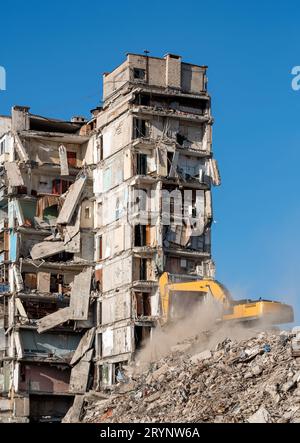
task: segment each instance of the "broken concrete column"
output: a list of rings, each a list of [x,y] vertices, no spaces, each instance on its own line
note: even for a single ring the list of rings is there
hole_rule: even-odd
[[[96,328],[94,327],[90,329],[83,335],[83,336],[71,360],[70,364],[72,365],[76,364],[79,359],[92,347]]]
[[[64,145],[60,145],[58,149],[59,149],[59,154],[61,169],[61,176],[68,176],[69,174],[69,169],[68,164],[67,153],[66,149]]]
[[[72,312],[72,319],[77,320],[87,320],[88,316],[89,304],[90,292],[92,273],[92,268],[90,267],[85,269],[79,274],[75,276],[72,286],[70,301],[70,308]]]
[[[69,392],[80,394],[85,393],[87,388],[89,376],[91,361],[93,354],[93,349],[85,353],[79,362],[72,368],[71,373],[69,389]]]

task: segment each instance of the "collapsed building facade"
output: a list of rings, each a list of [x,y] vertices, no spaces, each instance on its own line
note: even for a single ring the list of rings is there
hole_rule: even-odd
[[[69,123],[51,120],[30,114],[28,108],[15,106],[12,111],[10,130],[1,137],[1,247],[1,300],[2,342],[1,368],[2,388],[1,411],[9,416],[37,419],[44,417],[62,417],[72,401],[71,389],[69,385],[71,373],[70,358],[76,349],[85,330],[93,326],[93,320],[88,313],[93,260],[93,222],[92,183],[86,168],[89,155],[89,136],[79,135],[83,122],[79,119]],[[86,305],[78,305],[78,298],[84,295],[87,301]],[[84,294],[79,284],[85,282]]]
[[[162,58],[128,54],[125,62],[103,78],[103,106],[93,110],[90,122],[78,117],[69,122],[45,118],[31,114],[29,108],[14,106],[11,118],[0,118],[1,174],[1,275],[0,298],[1,358],[0,381],[2,392],[0,399],[0,414],[13,420],[60,420],[72,404],[89,389],[100,390],[116,382],[120,368],[130,362],[160,321],[161,311],[158,280],[163,271],[170,271],[178,280],[214,276],[214,267],[211,257],[211,227],[212,219],[211,186],[220,182],[217,166],[212,154],[212,122],[210,99],[207,89],[206,67],[183,63],[180,56],[169,54]]]

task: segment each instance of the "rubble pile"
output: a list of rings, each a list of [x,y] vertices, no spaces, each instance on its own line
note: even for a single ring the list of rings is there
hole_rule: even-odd
[[[139,374],[127,370],[126,382],[117,384],[109,394],[91,392],[85,396],[81,414],[83,422],[243,422],[275,422],[279,423],[292,422],[300,422],[300,354],[296,344],[299,342],[300,328],[298,327],[290,331],[261,332],[246,340],[238,341],[227,338],[221,341],[211,349],[195,352],[199,338],[172,347],[169,355],[150,365],[148,369]]]

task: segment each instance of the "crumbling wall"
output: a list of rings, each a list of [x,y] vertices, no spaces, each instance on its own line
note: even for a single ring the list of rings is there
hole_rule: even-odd
[[[102,129],[103,145],[103,159],[107,158],[118,150],[127,145],[131,140],[131,135],[132,131],[131,126],[131,117],[128,113],[124,115],[122,115],[106,126]]]
[[[118,287],[131,283],[133,279],[132,277],[133,267],[133,257],[130,255],[114,258],[104,263],[102,269],[102,288],[103,292],[110,291]]]

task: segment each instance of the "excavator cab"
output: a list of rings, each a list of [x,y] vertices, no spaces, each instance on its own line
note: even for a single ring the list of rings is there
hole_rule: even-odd
[[[172,290],[170,294],[169,305],[169,320],[176,321],[184,318],[188,316],[192,312],[201,308],[205,302],[207,294],[205,292],[199,293],[201,292],[184,291],[180,291]]]

